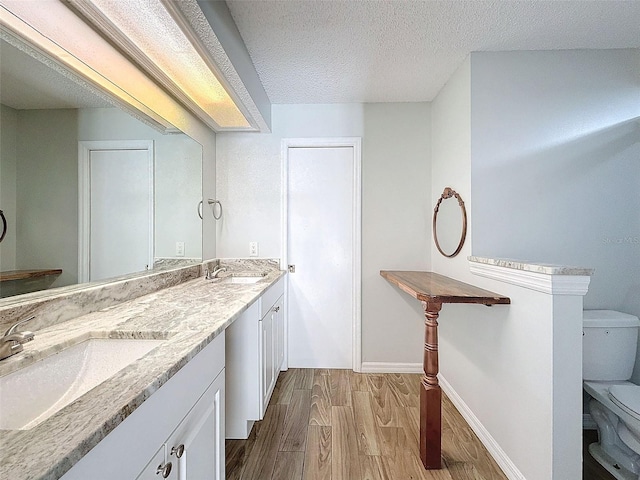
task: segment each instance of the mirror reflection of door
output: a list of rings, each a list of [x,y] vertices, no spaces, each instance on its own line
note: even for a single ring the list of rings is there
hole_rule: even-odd
[[[96,281],[141,271],[152,267],[153,255],[153,142],[119,142],[81,142],[81,167],[86,169],[80,180],[83,197],[81,208],[84,212],[81,230],[81,253],[80,264],[82,281]]]

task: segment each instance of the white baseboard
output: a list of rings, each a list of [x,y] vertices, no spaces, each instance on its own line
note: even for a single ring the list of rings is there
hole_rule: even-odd
[[[502,470],[509,480],[527,480],[524,476],[518,469],[480,421],[448,382],[441,375],[437,375],[442,389],[456,407]]]
[[[379,362],[362,362],[361,367],[361,373],[419,373],[419,374],[423,373],[423,366],[419,363],[401,363]]]

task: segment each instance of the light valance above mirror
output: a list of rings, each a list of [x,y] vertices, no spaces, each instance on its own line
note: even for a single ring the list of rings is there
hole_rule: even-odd
[[[166,1],[150,0],[143,2],[98,0],[31,1],[17,0],[4,0],[0,6],[0,29],[5,40],[13,37],[28,44],[41,55],[55,62],[74,75],[101,91],[122,108],[136,112],[148,123],[166,133],[175,127],[189,134],[195,123],[202,123],[214,131],[265,131],[269,128],[212,29],[197,0]]]

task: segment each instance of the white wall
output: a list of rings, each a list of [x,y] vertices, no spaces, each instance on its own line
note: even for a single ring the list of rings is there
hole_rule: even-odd
[[[587,308],[612,308],[637,314],[640,262],[640,197],[636,194],[640,185],[640,127],[640,61],[638,50],[526,52],[472,53],[432,103],[432,205],[446,184],[463,195],[471,221],[468,242],[456,259],[445,259],[432,247],[433,271],[512,297],[511,307],[444,306],[440,319],[441,374],[504,453],[507,464],[529,479],[567,478],[568,469],[579,469],[579,422],[566,412],[580,412],[579,343],[571,346],[571,339],[579,336],[579,318],[570,321],[572,334],[559,330],[563,322],[548,323],[544,318],[581,307],[581,298],[566,299],[566,306],[551,305],[541,295],[471,275],[466,257],[473,251],[474,255],[584,266],[597,268],[585,300]],[[632,239],[618,243],[616,239]]]
[[[216,221],[213,217],[210,207],[207,202],[208,199],[216,199],[216,134],[210,129],[183,109],[179,109],[184,117],[193,120],[182,126],[176,122],[177,127],[202,146],[202,189],[203,209],[202,230],[202,259],[214,259],[216,255]]]
[[[585,308],[613,309],[640,316],[640,117],[640,49],[630,50],[473,53],[472,58],[472,107],[473,249],[474,255],[507,257],[536,261],[592,267],[596,269],[585,302]],[[635,381],[640,381],[640,361],[636,361]]]
[[[432,103],[432,119],[431,166],[432,190],[429,204],[434,208],[445,187],[451,187],[463,198],[468,215],[471,210],[471,111],[470,62],[468,57],[439,93]],[[434,271],[456,278],[468,274],[468,264],[466,259],[471,253],[472,223],[468,220],[467,238],[460,253],[452,259],[442,256],[438,251],[431,237],[429,241],[432,266]]]
[[[442,256],[431,241],[432,266],[434,272],[511,297],[512,305],[487,307],[479,305],[444,305],[439,317],[440,353],[440,370],[444,385],[451,388],[465,404],[489,439],[497,445],[501,466],[517,475],[521,473],[528,480],[550,480],[552,470],[552,387],[553,331],[550,323],[539,321],[551,315],[553,304],[550,296],[479,277],[470,273],[467,258],[471,253],[472,228],[459,255],[451,259]],[[471,63],[468,57],[439,93],[432,103],[432,184],[431,205],[435,204],[445,186],[450,186],[460,194],[465,202],[472,226],[473,214],[471,192],[471,144],[472,76]]]
[[[202,147],[202,190],[203,208],[202,233],[202,256],[203,260],[212,259],[216,257],[216,228],[217,222],[214,218],[207,201],[207,199],[217,199],[216,186],[216,136],[214,132],[210,131],[204,133],[204,135],[196,138]]]
[[[14,270],[16,263],[16,203],[17,135],[17,111],[0,104],[0,206],[7,221],[8,227],[4,240],[0,244],[0,271]]]
[[[380,278],[379,270],[430,270],[429,252],[431,224],[430,144],[431,140],[430,104],[365,104],[364,108],[362,245],[363,263],[362,274],[363,362],[422,363],[424,320],[421,304]]]
[[[54,287],[76,283],[78,276],[78,255],[77,251],[78,237],[78,157],[77,132],[78,112],[72,109],[55,110],[22,110],[18,112],[17,167],[17,240],[16,267],[22,269],[60,268],[64,271],[54,282]]]
[[[247,257],[249,242],[258,241],[261,257],[281,258],[281,139],[319,137],[362,137],[362,217],[363,221],[362,250],[362,288],[363,362],[421,362],[423,324],[419,306],[388,285],[379,275],[380,269],[429,269],[429,226],[430,216],[428,202],[430,189],[429,170],[429,104],[343,104],[339,105],[274,105],[272,113],[273,134],[239,133],[222,133],[217,135],[217,190],[225,210],[223,218],[218,224],[218,257]]]

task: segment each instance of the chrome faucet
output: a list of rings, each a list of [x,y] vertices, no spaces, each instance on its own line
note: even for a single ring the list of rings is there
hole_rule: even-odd
[[[23,344],[33,340],[34,338],[34,333],[27,331],[17,331],[18,327],[34,319],[35,315],[26,319],[20,320],[11,326],[0,339],[0,361],[22,351],[23,351]]]
[[[227,267],[224,267],[216,266],[213,271],[206,270],[205,279],[210,280],[217,278],[217,277],[220,273],[225,272],[227,271]]]

